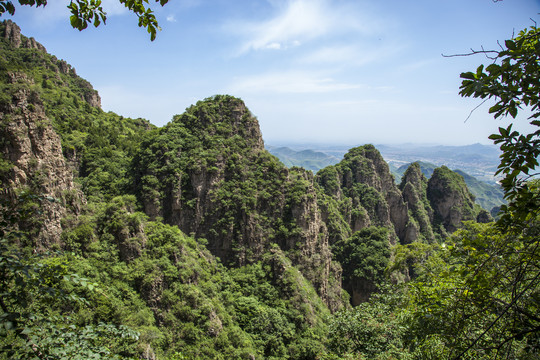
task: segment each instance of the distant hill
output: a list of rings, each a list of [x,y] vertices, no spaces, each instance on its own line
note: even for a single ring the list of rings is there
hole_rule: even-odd
[[[288,167],[298,166],[314,172],[315,173],[326,166],[333,165],[339,162],[340,158],[321,152],[307,149],[299,151],[286,147],[280,147],[266,146],[268,151],[279,159],[282,163]]]
[[[499,161],[500,150],[494,145],[475,144],[462,146],[449,146],[437,145],[433,146],[409,144],[392,145],[375,144],[376,147],[394,172],[402,166],[413,162],[430,163],[436,166],[446,166],[451,169],[460,169],[475,178],[490,184],[496,184],[498,180],[494,177]],[[316,166],[322,166],[318,169],[328,165],[336,164],[349,149],[358,145],[350,144],[341,145],[327,144],[277,144],[265,146],[269,151],[276,156],[287,166],[304,166],[302,162],[308,159],[316,162]],[[326,156],[329,162],[324,166],[321,160]],[[322,153],[313,158],[309,153]],[[398,176],[395,181],[400,181]],[[313,162],[308,165],[313,166]]]
[[[474,177],[460,170],[453,170],[457,173],[461,175],[464,179],[470,192],[476,197],[475,202],[490,212],[494,207],[498,207],[506,203],[504,199],[504,193],[499,185],[493,185],[480,181]]]
[[[425,177],[429,179],[433,173],[433,172],[437,166],[431,163],[427,162],[420,161],[416,161],[420,166],[421,171],[424,175]],[[396,182],[399,183],[401,182],[401,179],[407,169],[410,165],[412,163],[410,163],[402,165],[393,171],[392,173],[395,177]]]
[[[407,144],[402,145],[376,145],[387,162],[398,168],[403,165],[418,161],[425,163],[429,163],[439,166],[446,166],[452,169],[460,169],[479,180],[492,184],[496,184],[496,180],[494,177],[499,161],[500,150],[495,146],[491,145],[474,144],[463,146],[426,146]]]
[[[499,207],[500,205],[505,204],[501,187],[497,184],[491,184],[481,181],[461,170],[455,169],[454,171],[463,177],[468,188],[475,198],[475,202],[490,212],[495,207]],[[418,161],[421,171],[428,180],[432,175],[437,166],[431,163]],[[392,171],[397,183],[401,181],[402,177],[411,164],[405,164]]]
[[[421,170],[425,177],[429,179],[433,173],[434,169],[440,166],[446,166],[452,169],[464,177],[465,181],[471,192],[475,197],[478,204],[488,211],[505,203],[502,192],[493,175],[499,162],[499,150],[496,146],[477,144],[462,146],[425,146],[409,144],[402,145],[375,145],[388,164],[396,183],[400,183],[403,175],[411,163],[418,162]],[[265,146],[269,151],[288,167],[297,166],[316,172],[327,166],[337,164],[347,151],[343,148],[338,146],[324,146],[311,144],[312,149],[302,150],[294,150],[295,145],[285,146]]]

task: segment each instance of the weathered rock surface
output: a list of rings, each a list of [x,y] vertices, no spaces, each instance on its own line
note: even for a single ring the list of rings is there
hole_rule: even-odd
[[[35,246],[39,249],[49,248],[51,244],[59,244],[62,229],[61,220],[66,214],[68,206],[72,211],[77,211],[82,196],[73,183],[73,176],[66,165],[62,152],[60,138],[53,129],[50,120],[46,117],[38,94],[31,89],[32,81],[23,73],[8,73],[10,82],[17,85],[12,92],[12,105],[4,105],[0,110],[0,150],[3,158],[9,162],[11,167],[8,171],[2,174],[2,183],[5,187],[13,189],[27,188],[43,198],[47,198],[52,201],[42,201],[42,208],[44,221],[40,227],[39,232]]]
[[[469,192],[462,176],[443,166],[436,169],[428,182],[427,195],[433,209],[435,223],[441,224],[449,232],[453,232],[461,227],[463,221],[471,220],[475,220],[480,210],[479,206],[474,204],[474,196]]]
[[[17,24],[10,20],[6,20],[1,23],[0,32],[11,47],[15,49],[34,49],[43,54],[42,56],[50,57],[52,64],[56,71],[62,74],[68,75],[74,78],[81,87],[85,89],[80,99],[83,100],[93,107],[101,108],[101,99],[97,91],[93,89],[92,85],[87,81],[77,76],[76,69],[66,62],[67,61],[57,59],[57,58],[46,53],[46,48],[32,37],[26,37],[21,34],[21,29]]]
[[[176,225],[184,232],[207,240],[209,250],[226,264],[241,265],[257,261],[273,244],[277,244],[316,287],[320,295],[330,307],[336,309],[340,304],[340,269],[333,263],[328,243],[328,232],[320,214],[312,174],[302,169],[288,169],[265,150],[257,119],[250,112],[242,101],[229,96],[217,96],[198,103],[183,114],[178,116],[157,135],[146,143],[135,161],[134,168],[140,169],[137,182],[140,187],[138,192],[147,213],[152,217],[161,216],[168,223]]]
[[[429,242],[434,241],[434,234],[432,226],[433,216],[433,211],[427,198],[427,180],[423,174],[418,163],[413,163],[408,167],[403,176],[399,186],[404,200],[407,204],[410,212],[410,219],[413,223],[410,227],[410,231],[416,231],[416,238],[422,237]]]
[[[350,204],[341,208],[341,213],[350,228],[349,236],[356,231],[371,225],[388,227],[393,230],[390,238],[392,243],[409,243],[416,240],[416,234],[409,220],[408,208],[399,189],[395,184],[387,164],[373,145],[367,145],[349,150],[342,162],[333,167],[325,168],[318,173],[316,179],[326,195],[330,196],[339,202],[346,202]],[[332,233],[331,238],[336,242],[339,235]]]

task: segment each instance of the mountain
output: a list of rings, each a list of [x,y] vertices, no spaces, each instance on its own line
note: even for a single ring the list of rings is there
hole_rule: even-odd
[[[328,305],[333,309],[340,306],[340,289],[331,287],[328,282],[339,283],[339,272],[332,263],[326,227],[321,218],[311,172],[298,168],[288,169],[264,149],[258,122],[241,100],[228,96],[216,96],[199,102],[186,110],[184,114],[175,116],[171,122],[141,143],[140,151],[135,155],[134,162],[136,193],[143,205],[145,211],[152,218],[162,217],[169,224],[176,225],[184,232],[207,240],[209,250],[226,264],[240,266],[259,260],[274,245],[278,245],[312,282]]]
[[[469,190],[474,197],[476,203],[486,210],[491,212],[494,208],[496,209],[507,202],[503,199],[503,192],[500,185],[481,181],[461,170],[455,169],[454,172],[455,172],[463,177]],[[436,165],[424,162],[415,162],[418,163],[422,172],[426,178],[430,178],[437,167]],[[396,178],[401,178],[405,172],[410,166],[410,164],[405,164],[396,169],[393,173]]]
[[[283,359],[336,358],[344,354],[327,339],[336,336],[335,322],[353,306],[365,303],[391,281],[412,279],[413,267],[407,265],[387,275],[397,250],[435,245],[468,220],[487,222],[490,216],[475,205],[462,176],[445,167],[435,168],[429,181],[418,164],[410,164],[398,186],[383,156],[373,144],[352,148],[336,163],[314,173],[299,167],[288,168],[265,149],[258,121],[241,99],[221,94],[197,102],[160,129],[143,119],[132,119],[101,110],[99,94],[70,65],[52,55],[34,39],[24,37],[15,23],[7,21],[0,24],[0,191],[0,254],[2,306],[0,346],[9,358],[31,358],[43,353],[66,358],[78,356],[156,359]],[[306,157],[325,159],[323,155],[306,152]]]
[[[463,146],[421,146],[409,144],[391,146],[385,145],[375,145],[388,164],[391,172],[395,179],[396,183],[400,182],[404,173],[411,163],[418,162],[425,176],[429,178],[437,166],[445,166],[456,169],[461,174],[466,174],[465,179],[478,204],[489,211],[505,203],[500,187],[493,176],[498,165],[499,151],[496,147],[478,144]],[[267,146],[270,152],[276,156],[288,167],[299,166],[316,172],[325,166],[336,165],[347,151],[340,147],[312,144],[306,145],[318,150],[306,150],[298,151],[288,147]],[[479,180],[486,185],[480,184]]]
[[[424,176],[429,179],[433,173],[437,165],[432,164],[432,163],[420,161],[415,161],[420,167],[421,170]],[[396,179],[401,179],[404,174],[411,164],[412,163],[408,163],[408,164],[401,165],[400,167],[396,169],[393,173],[396,177]]]
[[[376,144],[377,149],[380,151],[383,157],[389,164],[394,174],[394,170],[413,162],[428,163],[438,166],[446,166],[453,169],[459,169],[467,173],[476,178],[489,184],[495,184],[497,180],[494,177],[499,161],[500,150],[495,145],[488,145],[476,144],[461,146],[444,146],[440,145],[434,146],[410,144],[392,145]],[[343,156],[352,146],[345,146],[321,144],[308,144],[300,145],[288,144],[288,148],[295,150],[298,148],[307,149],[317,152],[321,152],[337,160],[332,165],[338,162]],[[276,152],[276,154],[282,161],[286,159],[287,154],[282,155]],[[293,159],[290,160],[294,166],[301,166],[301,164],[293,162]],[[267,145],[270,150],[278,146]],[[395,181],[400,182],[400,175]]]
[[[378,146],[385,160],[399,168],[400,166],[417,161],[426,163],[430,163],[439,166],[446,166],[453,169],[459,169],[482,181],[492,184],[497,183],[494,177],[499,161],[500,150],[496,146],[476,144],[463,146],[423,146],[408,144],[391,146],[383,145]]]

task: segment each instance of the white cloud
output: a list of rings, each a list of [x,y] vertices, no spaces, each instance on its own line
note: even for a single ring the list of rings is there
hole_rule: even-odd
[[[107,14],[107,16],[122,15],[126,14],[128,13],[128,9],[122,4],[117,0],[102,0],[102,6],[104,10]]]
[[[361,85],[342,83],[337,81],[330,77],[318,74],[314,74],[305,72],[294,72],[275,73],[270,73],[237,79],[228,89],[234,93],[259,92],[288,93],[324,93],[362,88]]]
[[[367,34],[373,30],[374,24],[356,11],[353,7],[326,0],[291,0],[285,2],[285,6],[279,7],[277,14],[271,18],[261,22],[235,22],[226,27],[231,31],[238,32],[247,38],[241,47],[240,54],[254,50],[271,49],[283,49],[299,45],[308,41],[332,34],[353,32]]]
[[[382,59],[388,58],[393,56],[402,50],[403,46],[376,45],[360,44],[359,43],[352,45],[333,45],[320,47],[306,54],[298,59],[299,63],[306,64],[345,64],[355,66],[360,66],[378,61]]]
[[[166,18],[167,21],[170,22],[175,22],[177,21],[174,14],[170,14],[172,15],[168,15]]]

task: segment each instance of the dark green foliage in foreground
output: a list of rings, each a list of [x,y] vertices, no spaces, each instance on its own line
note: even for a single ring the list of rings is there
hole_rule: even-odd
[[[87,28],[89,24],[97,27],[106,22],[107,16],[101,5],[101,1],[89,0],[75,0],[70,2],[67,6],[71,14],[69,18],[70,23],[73,28],[81,31]],[[119,0],[120,4],[123,5],[138,18],[138,26],[145,28],[150,35],[151,42],[155,39],[158,30],[161,30],[151,7],[145,4],[148,0]],[[48,0],[18,0],[19,5],[13,5],[18,1],[6,0],[0,0],[0,16],[6,13],[14,16],[16,8],[21,5],[41,7],[47,5]],[[167,0],[156,0],[162,7],[169,1]]]
[[[104,296],[96,283],[71,272],[70,259],[59,254],[37,255],[31,253],[30,249],[20,249],[12,245],[15,241],[27,242],[23,239],[29,235],[16,226],[26,217],[34,216],[33,207],[26,206],[31,197],[23,192],[15,205],[3,201],[0,205],[2,212],[0,218],[0,292],[2,296],[0,303],[2,312],[0,316],[0,359],[57,359],[116,358],[133,356],[137,353],[135,345],[138,338],[138,333],[123,325],[117,326],[96,321],[83,323],[76,321],[77,313],[75,309],[88,307],[87,296]],[[47,200],[36,197],[39,202]]]
[[[353,309],[339,312],[331,319],[330,326],[329,348],[333,353],[346,358],[389,359],[413,359],[412,354],[406,349],[405,344],[407,336],[407,313],[398,309],[405,304],[404,294],[401,290],[385,286],[385,291],[374,296],[370,302],[363,303]]]
[[[505,128],[500,126],[498,133],[490,135],[495,144],[499,144],[502,152],[501,162],[496,173],[504,176],[501,182],[505,197],[509,204],[501,206],[503,214],[500,224],[506,227],[523,226],[537,215],[540,203],[539,194],[536,188],[531,188],[529,181],[538,171],[538,159],[540,155],[540,99],[539,95],[540,89],[540,30],[534,26],[520,32],[516,38],[505,41],[505,48],[495,53],[494,62],[484,69],[483,65],[479,66],[475,72],[461,73],[462,82],[460,94],[465,97],[472,97],[484,99],[493,99],[497,102],[488,110],[497,118],[510,115],[514,120],[523,108],[530,110],[532,114],[529,118],[533,130],[529,133],[521,133],[512,129],[512,124]]]

